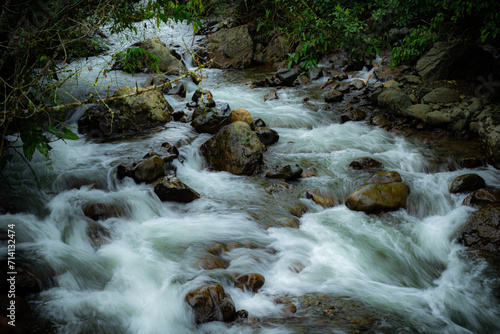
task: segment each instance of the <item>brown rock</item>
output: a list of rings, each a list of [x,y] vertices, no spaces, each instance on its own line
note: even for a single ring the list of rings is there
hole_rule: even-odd
[[[124,208],[120,206],[112,204],[96,203],[92,203],[86,205],[83,209],[84,215],[90,218],[95,221],[101,220],[105,220],[109,218],[116,217],[122,217],[126,215]]]
[[[401,182],[395,182],[393,183],[385,184],[377,183],[364,185],[357,189],[350,195],[346,201],[346,206],[350,209],[356,211],[363,211],[369,213],[373,213],[385,211],[393,211],[405,207],[407,198],[410,192],[410,188],[405,184]]]
[[[380,162],[372,158],[368,157],[363,157],[355,159],[349,165],[350,168],[356,170],[365,170],[370,171],[375,170],[379,170],[384,168],[384,165]]]
[[[198,193],[178,179],[175,175],[169,175],[161,178],[156,181],[152,184],[155,194],[159,197],[161,201],[174,201],[184,203],[191,202],[201,197]]]
[[[333,207],[339,204],[339,200],[331,190],[322,190],[317,189],[310,191],[306,191],[306,198],[311,199],[317,204],[318,204],[326,208]]]
[[[279,99],[278,95],[276,90],[272,90],[264,95],[264,101],[276,100]]]
[[[198,267],[202,269],[209,270],[220,269],[224,269],[228,268],[229,264],[228,262],[217,256],[207,256],[200,258],[198,262]]]
[[[472,174],[466,174],[456,177],[452,182],[450,186],[450,192],[453,193],[469,192],[485,187],[485,180],[477,174],[470,173]]]
[[[474,191],[465,198],[462,204],[465,205],[474,207],[481,206],[488,203],[500,203],[500,193],[496,191],[486,188],[482,188]]]
[[[342,92],[338,91],[329,91],[324,95],[325,102],[330,103],[339,102],[343,100],[343,98],[344,94]]]
[[[143,182],[148,183],[152,182],[165,174],[164,162],[162,158],[156,155],[155,155],[140,163],[133,169],[132,175],[135,181],[139,183]]]
[[[185,299],[192,308],[195,314],[196,323],[204,323],[214,321],[222,321],[229,322],[235,320],[237,316],[236,310],[234,304],[230,295],[225,292],[223,287],[219,284],[211,284],[192,290],[186,294]]]
[[[341,122],[344,123],[350,121],[361,121],[366,117],[366,113],[358,109],[354,109],[350,108],[345,112],[341,114]]]
[[[377,183],[384,184],[396,182],[403,182],[399,173],[395,171],[388,171],[386,172],[381,172],[377,173],[370,178],[366,183],[366,184],[373,183]]]
[[[239,121],[244,122],[246,123],[252,127],[253,126],[253,122],[252,118],[250,114],[247,110],[239,108],[241,109],[238,109],[232,110],[229,116],[229,123],[233,123]]]
[[[251,273],[253,274],[247,274],[239,276],[235,279],[235,286],[245,291],[250,291],[256,293],[263,286],[265,282],[265,278],[261,275],[256,273]]]
[[[378,115],[378,116],[373,117],[371,121],[371,124],[377,126],[384,128],[386,127],[390,127],[392,124],[393,123],[386,118],[382,116]]]
[[[486,205],[479,210],[471,214],[467,223],[460,232],[458,242],[473,250],[486,251],[484,252],[499,254],[500,250],[500,203],[495,203]]]

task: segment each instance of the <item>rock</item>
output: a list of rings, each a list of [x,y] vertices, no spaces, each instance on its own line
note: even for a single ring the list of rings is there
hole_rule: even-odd
[[[405,184],[401,182],[394,182],[392,183],[377,183],[365,184],[354,191],[347,199],[345,203],[348,208],[355,211],[362,211],[368,213],[374,213],[386,211],[393,211],[405,207],[407,198],[410,192],[410,188]]]
[[[301,168],[297,165],[294,166],[286,165],[281,167],[279,166],[275,167],[274,169],[266,173],[266,177],[269,178],[282,179],[286,181],[293,180],[301,177],[302,172],[302,168]]]
[[[255,117],[254,119],[253,117],[253,123],[255,127],[256,128],[261,127],[265,127],[267,126],[265,122],[261,119],[259,117]]]
[[[378,96],[378,103],[381,108],[385,108],[390,110],[393,114],[399,115],[403,114],[406,109],[412,105],[411,99],[407,95],[402,92],[395,90],[386,90]]]
[[[384,184],[396,182],[402,182],[402,179],[399,173],[395,171],[388,171],[384,172],[380,172],[373,175],[366,183],[366,184],[375,183]]]
[[[500,203],[500,192],[485,188],[482,188],[474,191],[465,198],[461,204],[474,207],[480,207],[486,204],[491,203]]]
[[[198,89],[194,92],[191,100],[197,104],[195,105],[206,108],[211,108],[216,107],[216,104],[213,98],[213,97],[212,93],[208,90],[204,90],[200,88],[201,89]]]
[[[380,162],[372,158],[368,157],[362,157],[356,159],[352,161],[349,165],[350,168],[356,170],[367,170],[365,171],[379,170],[384,168],[384,165]]]
[[[339,200],[331,190],[322,190],[317,189],[310,191],[306,191],[306,198],[309,199],[313,200],[316,204],[320,205],[326,208],[333,207],[339,205]]]
[[[408,84],[415,85],[419,85],[423,83],[423,81],[421,77],[414,75],[406,75],[399,80],[402,82],[404,82]]]
[[[256,273],[251,273],[253,274],[247,274],[239,276],[235,279],[235,286],[245,291],[250,291],[254,293],[258,292],[259,289],[265,284],[265,280],[264,276],[261,275]]]
[[[229,123],[230,112],[222,110],[218,108],[205,108],[199,107],[195,109],[193,115],[193,119],[191,124],[196,131],[200,133],[207,133],[214,134],[218,132],[221,128]]]
[[[433,112],[433,110],[431,106],[427,104],[414,104],[407,108],[402,114],[403,116],[415,119],[422,121],[424,121],[427,119],[427,115]]]
[[[89,222],[87,229],[87,235],[94,249],[97,249],[106,243],[110,238],[110,234],[108,230],[106,228],[99,224],[95,222]],[[105,219],[107,218],[102,218],[97,219],[91,218],[95,220]],[[118,215],[115,216],[118,217]]]
[[[206,285],[191,291],[186,294],[185,299],[194,311],[196,323],[204,323],[214,321],[220,321],[229,322],[235,320],[237,316],[236,309],[230,295],[225,292],[223,287],[219,284],[209,284],[211,285]]]
[[[293,52],[293,42],[291,41],[285,42],[285,38],[283,36],[277,35],[271,41],[265,48],[263,52],[262,58],[262,62],[268,64],[272,64],[280,61],[287,58],[287,54]]]
[[[492,164],[498,168],[500,168],[500,106],[498,106],[493,109],[482,112],[478,118],[478,131],[480,138],[482,147],[484,148],[488,157]]]
[[[385,82],[383,86],[384,90],[385,89],[391,90],[390,89],[394,90],[399,89],[400,85],[401,87],[400,83],[394,80],[390,80],[386,82]]]
[[[186,86],[181,82],[179,83],[178,83],[174,86],[169,88],[166,93],[168,95],[176,95],[181,97],[184,98],[186,97],[187,89],[186,91]]]
[[[299,68],[294,68],[290,69],[286,69],[280,70],[276,73],[275,77],[279,80],[280,84],[281,85],[285,86],[289,86],[293,85],[295,81],[302,72]]]
[[[160,152],[162,153],[161,157],[165,163],[170,162],[177,158],[178,158],[179,154],[177,147],[167,142],[165,142],[161,144],[161,150]]]
[[[461,79],[477,80],[479,76],[487,77],[489,73],[493,73],[494,69],[497,65],[495,60],[491,54],[474,45],[459,41],[457,42],[438,42],[422,57],[418,61],[416,65],[416,70],[425,82],[442,80]]]
[[[365,84],[363,80],[359,79],[354,79],[350,82],[350,86],[353,87],[358,90],[363,89],[365,86]]]
[[[262,143],[263,144],[267,146],[271,145],[279,141],[279,134],[275,130],[265,127],[256,127],[255,132]]]
[[[155,193],[161,201],[174,201],[183,203],[187,203],[200,198],[200,195],[194,190],[185,184],[181,181],[174,175],[169,175],[161,178],[156,181],[152,184]]]
[[[324,98],[325,102],[330,103],[339,102],[343,100],[343,98],[344,94],[342,92],[338,91],[328,91],[327,93],[326,91]]]
[[[206,48],[210,58],[214,59],[213,67],[222,69],[235,68],[247,68],[252,62],[254,45],[250,33],[249,26],[248,24],[225,30],[221,30],[209,36],[206,43]]]
[[[455,90],[448,88],[444,87],[440,87],[433,90],[427,94],[422,98],[422,103],[433,104],[439,103],[443,104],[450,103],[457,103],[461,101],[460,94]]]
[[[116,69],[121,69],[127,72],[140,72],[144,70],[147,73],[153,73],[158,70],[166,75],[180,75],[186,73],[187,71],[181,60],[177,58],[173,52],[157,37],[155,37],[133,44],[128,50],[134,50],[131,48],[142,48],[145,50],[145,54],[136,54],[134,57],[135,64],[127,63],[126,59],[122,56],[118,56],[113,68]],[[155,64],[151,59],[150,54],[152,54],[158,58],[158,62]]]
[[[362,121],[366,117],[366,113],[358,109],[349,108],[347,111],[341,114],[341,123],[344,123],[350,121]]]
[[[389,80],[395,80],[401,77],[403,75],[402,74],[401,70],[397,67],[386,66],[382,66],[375,69],[373,73],[379,80],[385,82]]]
[[[459,234],[457,241],[472,250],[486,251],[485,252],[498,254],[500,251],[500,204],[496,203],[486,205],[479,210],[471,214],[466,225],[462,229]]]
[[[430,126],[433,127],[439,127],[446,126],[452,123],[453,119],[452,120],[452,115],[446,110],[441,111],[437,110],[438,111],[433,111],[426,114],[425,119],[425,123]]]
[[[247,110],[243,109],[238,109],[232,110],[229,116],[229,123],[233,123],[239,121],[241,121],[247,123],[251,128],[254,127],[252,118],[250,114]]]
[[[144,88],[134,88],[125,86],[115,92],[114,97],[132,94],[138,94],[114,100],[108,104],[109,108],[102,104],[95,105],[89,108],[78,122],[78,127],[80,132],[85,134],[88,138],[98,140],[118,138],[122,136],[141,132],[156,126],[165,124],[171,120],[171,115],[173,109],[158,89],[146,91]]]
[[[132,171],[132,176],[137,183],[143,182],[148,183],[152,182],[165,174],[164,162],[162,158],[158,156],[154,156],[138,164]]]
[[[120,206],[111,204],[97,203],[92,203],[84,206],[83,211],[84,215],[95,221],[101,220],[105,220],[109,218],[116,217],[122,217],[126,215],[124,208]]]
[[[383,128],[390,127],[392,124],[393,123],[386,118],[380,115],[377,115],[371,119],[371,124]]]
[[[477,174],[465,174],[455,178],[452,182],[450,186],[450,193],[472,192],[473,191],[485,187],[485,180]]]
[[[248,124],[243,122],[236,122],[225,126],[215,135],[201,146],[201,150],[211,168],[218,171],[226,171],[238,175],[250,175],[256,173],[259,169],[263,159],[262,152],[262,144],[255,132],[253,132]]]
[[[278,96],[277,94],[277,90],[272,90],[264,95],[264,101],[276,100],[280,98]]]
[[[229,263],[221,258],[217,256],[216,256],[208,255],[210,256],[205,256],[200,258],[198,261],[197,266],[202,269],[209,270],[222,269],[226,269],[229,267]]]

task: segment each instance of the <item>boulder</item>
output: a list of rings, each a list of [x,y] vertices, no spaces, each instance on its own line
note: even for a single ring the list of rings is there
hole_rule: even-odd
[[[248,24],[225,30],[221,30],[209,36],[206,43],[206,48],[210,58],[214,59],[213,67],[222,69],[235,68],[247,68],[252,62],[254,45],[250,33],[249,25]]]
[[[371,124],[379,127],[386,128],[391,126],[392,124],[392,122],[383,116],[379,115],[375,116],[371,119]]]
[[[262,143],[263,144],[267,146],[271,145],[279,141],[279,136],[278,132],[272,129],[265,127],[256,127],[255,132]]]
[[[155,181],[152,185],[155,193],[161,201],[172,201],[184,203],[191,202],[201,197],[198,193],[178,179],[175,175],[169,175],[161,178]]]
[[[461,204],[474,207],[481,207],[486,204],[493,203],[500,203],[500,192],[490,189],[486,188],[482,188],[474,191],[465,198]]]
[[[408,107],[408,108],[403,111],[402,116],[415,119],[422,121],[424,121],[427,119],[427,115],[433,112],[433,110],[431,106],[427,104],[415,104]]]
[[[219,108],[207,108],[199,107],[194,110],[193,117],[191,124],[196,131],[200,133],[207,133],[214,134],[218,132],[221,128],[229,123],[230,111],[225,111]]]
[[[128,52],[138,48],[144,49],[145,53],[138,53],[133,57],[133,61],[128,61],[123,55],[119,55],[113,67],[115,69],[121,69],[127,72],[139,72],[143,71],[147,73],[153,73],[159,71],[166,75],[181,75],[188,71],[180,59],[180,57],[167,47],[157,36],[134,44],[130,47]],[[153,62],[150,56],[152,54],[158,59],[157,63]]]
[[[250,273],[252,274],[247,274],[239,276],[235,278],[235,286],[245,291],[250,291],[256,293],[265,283],[265,277],[257,273]]]
[[[394,90],[386,90],[378,96],[378,104],[381,108],[385,108],[390,110],[394,114],[398,115],[402,115],[406,109],[412,105],[412,102],[409,96],[404,93],[400,91]]]
[[[498,203],[486,205],[477,211],[471,214],[466,225],[462,229],[459,234],[457,241],[472,250],[484,251],[490,253],[499,254],[500,250],[500,204]]]
[[[448,88],[444,87],[440,87],[433,90],[425,95],[422,99],[422,103],[433,104],[439,103],[442,104],[453,103],[457,103],[461,101],[460,95],[458,91]]]
[[[189,306],[193,309],[195,317],[196,323],[204,323],[214,321],[220,321],[229,322],[235,320],[237,317],[236,309],[233,301],[230,295],[225,292],[223,287],[219,284],[209,284],[193,290],[186,294],[185,299]]]
[[[364,170],[368,171],[379,170],[384,168],[384,165],[380,162],[372,158],[368,157],[361,157],[352,161],[349,165],[350,168],[356,170]]]
[[[333,207],[339,205],[339,200],[331,190],[322,190],[317,189],[309,191],[311,190],[306,191],[306,198],[309,199],[313,200],[316,204],[320,205],[326,208]]]
[[[450,193],[472,192],[473,191],[485,187],[485,180],[477,174],[470,173],[472,174],[467,174],[461,175],[455,178],[452,182],[450,186]]]
[[[239,109],[232,110],[229,116],[229,123],[233,123],[239,121],[241,121],[246,123],[251,126],[249,127],[254,127],[252,118],[250,114],[247,110],[239,108]]]
[[[103,104],[98,104],[89,108],[78,122],[78,127],[80,132],[85,134],[88,138],[98,140],[119,138],[124,135],[128,135],[141,132],[156,126],[162,125],[171,120],[171,115],[173,109],[163,95],[158,89],[150,90],[125,86],[115,92],[114,97],[129,95],[129,96],[112,101],[106,106]]]
[[[346,112],[342,113],[340,117],[341,119],[341,123],[344,123],[350,121],[355,121],[355,122],[364,120],[365,116],[366,118],[366,113],[358,109],[353,108],[349,108]]]
[[[367,184],[373,183],[384,184],[396,182],[402,182],[402,179],[399,173],[395,171],[388,171],[384,172],[380,172],[373,175],[366,183]]]
[[[302,171],[304,170],[297,165],[293,166],[289,165],[284,165],[286,166],[277,166],[272,170],[267,172],[266,175],[267,178],[282,179],[286,181],[293,180],[301,177]]]
[[[406,201],[411,189],[405,184],[401,182],[394,182],[392,183],[377,183],[365,184],[354,191],[347,199],[345,204],[350,209],[356,211],[362,211],[368,213],[374,213],[386,211],[394,211],[406,207]]]
[[[438,42],[422,57],[418,61],[416,65],[416,70],[425,82],[442,80],[461,79],[477,80],[480,76],[486,77],[493,72],[497,65],[495,60],[491,53],[487,52],[475,45],[471,45],[461,41],[454,42]]]
[[[124,208],[118,205],[113,204],[97,203],[91,203],[83,206],[83,211],[84,215],[95,221],[101,220],[105,220],[109,218],[116,217],[122,217],[126,215]]]
[[[262,144],[257,135],[246,122],[235,122],[225,126],[215,135],[210,139],[201,145],[201,150],[211,168],[218,171],[226,171],[238,175],[250,175],[256,173],[259,169],[263,159],[262,152]]]
[[[203,257],[202,257],[198,260],[197,265],[200,269],[210,270],[221,269],[226,269],[229,267],[229,263],[221,258],[222,257],[212,255],[208,255]]]
[[[144,183],[149,183],[154,181],[165,174],[164,161],[161,157],[155,155],[140,163],[132,169],[131,175],[137,183],[146,182]]]
[[[325,102],[330,103],[339,102],[343,100],[343,98],[344,94],[342,92],[338,91],[329,91],[325,93],[324,98]]]
[[[286,42],[284,36],[277,35],[270,41],[268,45],[264,48],[262,56],[261,62],[268,64],[273,64],[282,60],[288,57],[287,54],[293,52],[293,42],[291,41]]]
[[[196,103],[196,105],[201,107],[208,108],[216,107],[216,102],[214,101],[212,93],[208,90],[204,90],[200,88],[194,92],[192,97],[192,101]]]
[[[487,155],[490,162],[498,168],[500,168],[500,106],[483,111],[478,117],[478,131],[480,138],[482,146],[486,152]]]
[[[279,83],[279,85],[288,86],[289,86],[293,85],[295,81],[302,72],[299,68],[294,68],[290,69],[286,69],[278,70],[275,76]]]

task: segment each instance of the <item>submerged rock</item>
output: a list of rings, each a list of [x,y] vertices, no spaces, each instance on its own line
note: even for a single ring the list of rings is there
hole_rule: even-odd
[[[256,293],[265,283],[265,278],[261,274],[255,273],[251,273],[253,274],[247,274],[239,276],[235,279],[235,286],[238,288]]]
[[[339,201],[335,194],[330,190],[322,190],[316,189],[314,190],[310,190],[306,191],[306,198],[309,199],[313,200],[316,204],[320,205],[326,208],[333,207],[339,205]]]
[[[225,292],[223,287],[219,284],[209,284],[211,285],[206,285],[191,291],[186,294],[185,299],[188,304],[194,311],[196,323],[204,323],[214,321],[220,321],[229,322],[235,320],[238,315],[233,301],[230,295]]]
[[[105,220],[109,218],[116,217],[122,217],[126,215],[124,208],[118,205],[113,204],[97,203],[92,203],[84,206],[83,211],[84,215],[95,221],[101,220]]]
[[[449,189],[451,193],[469,192],[485,187],[485,180],[477,174],[470,173],[472,174],[467,174],[456,177],[452,182]]]
[[[155,194],[159,197],[161,201],[174,201],[178,202],[185,203],[191,202],[201,197],[195,190],[186,185],[175,176],[173,175],[169,175],[161,178],[156,181],[152,184]]]
[[[371,183],[375,183],[384,184],[396,182],[402,182],[402,179],[399,173],[395,171],[388,171],[386,172],[380,172],[375,174],[366,182],[367,184]]]
[[[379,170],[384,168],[384,165],[380,162],[372,158],[368,157],[361,157],[352,161],[349,165],[350,168],[356,170],[364,170],[368,171]]]
[[[266,173],[266,177],[269,178],[282,179],[286,181],[295,179],[300,178],[303,170],[297,165],[293,166],[289,165],[284,165],[286,166],[278,166],[276,167],[272,170]]]
[[[346,201],[346,206],[350,209],[356,211],[361,211],[369,213],[374,213],[386,211],[394,211],[406,207],[406,201],[411,189],[405,184],[401,182],[394,182],[392,183],[376,183],[366,184],[358,188],[350,195]]]
[[[201,150],[211,168],[218,171],[226,171],[238,175],[250,175],[256,173],[259,169],[263,159],[262,152],[262,145],[257,135],[246,122],[236,122],[225,126],[215,135],[201,146]]]

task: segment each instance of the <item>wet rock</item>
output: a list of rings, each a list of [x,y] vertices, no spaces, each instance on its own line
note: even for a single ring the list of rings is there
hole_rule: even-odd
[[[248,24],[225,30],[220,30],[209,36],[206,43],[206,47],[209,57],[214,60],[212,67],[223,69],[234,68],[246,68],[252,63],[254,46],[250,33],[250,27]]]
[[[265,283],[265,277],[257,273],[250,273],[252,274],[247,274],[239,276],[235,279],[235,286],[245,291],[250,291],[254,293],[258,292],[258,291]]]
[[[107,243],[110,238],[110,234],[108,230],[106,228],[99,224],[95,222],[89,222],[87,229],[87,235],[89,239],[92,246],[96,249]],[[96,219],[94,220],[98,220],[100,219]]]
[[[155,193],[161,201],[172,201],[184,203],[191,202],[201,197],[198,193],[178,179],[175,175],[169,175],[161,178],[156,181],[152,184]]]
[[[386,128],[391,126],[392,124],[393,123],[386,118],[380,115],[376,115],[378,116],[374,116],[371,120],[371,124],[379,127]]]
[[[402,182],[402,179],[399,173],[395,171],[387,171],[385,172],[380,172],[373,175],[366,183],[366,184],[373,183],[385,184],[389,183],[398,182]]]
[[[427,94],[422,98],[422,103],[433,104],[439,103],[443,104],[450,103],[457,103],[461,101],[460,94],[455,90],[448,88],[444,87],[440,87],[433,90]]]
[[[290,69],[286,69],[280,70],[276,73],[275,77],[279,80],[280,84],[280,85],[287,86],[291,86],[302,72],[299,68],[294,68]]]
[[[330,103],[339,102],[343,100],[344,95],[342,92],[338,91],[328,91],[327,93],[326,91],[324,98],[325,102]]]
[[[261,127],[265,127],[267,126],[265,122],[261,119],[259,117],[255,117],[254,119],[253,117],[253,123],[255,127],[256,128]]]
[[[164,160],[160,156],[154,155],[156,156],[151,157],[135,166],[132,171],[132,176],[137,183],[143,182],[148,183],[152,182],[165,174]]]
[[[386,66],[382,66],[375,69],[373,73],[379,80],[384,82],[390,80],[395,80],[401,77],[403,75],[402,74],[401,70],[397,67]]]
[[[321,205],[321,206],[326,208],[333,207],[339,205],[339,201],[335,194],[330,190],[322,190],[317,189],[313,190],[310,190],[306,191],[306,198],[309,199],[313,200],[316,204]]]
[[[210,255],[210,256],[201,257],[198,261],[197,266],[202,269],[209,270],[222,269],[226,269],[229,267],[229,263],[218,256],[214,256]]]
[[[350,168],[356,170],[364,170],[368,171],[379,170],[384,168],[384,165],[380,162],[372,158],[368,157],[361,157],[352,161],[349,165]]]
[[[144,71],[147,73],[153,73],[158,70],[166,75],[178,75],[186,73],[187,69],[173,51],[168,48],[158,37],[154,37],[134,44],[130,48],[143,48],[146,52],[142,55],[135,55],[135,59],[137,60],[141,67],[133,66],[125,66],[126,62],[124,57],[119,55],[113,67],[115,69],[121,69],[127,72],[135,72],[135,73]],[[150,57],[150,53],[157,57],[158,61],[157,63],[153,63]]]
[[[301,174],[303,170],[297,165],[292,166],[290,165],[286,165],[284,166],[277,166],[272,170],[266,173],[266,178],[282,179],[286,181],[293,180],[299,178],[300,178]]]
[[[422,121],[426,121],[427,117],[427,115],[433,112],[433,110],[431,106],[427,104],[414,104],[409,107],[405,110],[403,111],[402,115],[409,118],[416,119]]]
[[[250,127],[254,127],[252,118],[250,114],[247,110],[239,108],[239,109],[232,110],[229,116],[229,123],[233,123],[239,121],[247,123]]]
[[[358,90],[363,89],[365,86],[365,84],[363,80],[359,79],[354,79],[350,82],[350,86],[351,86]]]
[[[279,141],[279,134],[275,130],[265,127],[256,127],[255,132],[262,143],[263,144],[267,146],[271,145]]]
[[[487,165],[485,163],[485,159],[484,159],[480,157],[464,157],[466,158],[461,158],[459,162],[460,167],[465,168],[469,168],[469,169],[483,166]]]
[[[241,175],[250,175],[256,173],[259,169],[262,162],[262,144],[256,133],[252,131],[249,125],[243,122],[235,122],[223,127],[219,132],[201,146],[201,150],[211,168],[218,171],[227,171],[234,174]]]
[[[179,154],[177,147],[167,142],[165,142],[161,144],[161,156],[163,160],[165,163],[170,162],[177,158],[178,158]]]
[[[193,115],[193,119],[191,124],[196,131],[200,133],[207,133],[214,134],[220,131],[221,128],[229,123],[230,112],[217,108],[205,108],[199,107],[195,109]]]
[[[194,312],[196,323],[204,323],[214,321],[220,321],[229,322],[235,320],[237,317],[236,309],[233,301],[230,295],[225,292],[223,287],[219,284],[209,284],[211,285],[206,285],[191,291],[186,294],[185,299],[189,306],[191,306]]]
[[[412,105],[411,99],[407,95],[402,92],[394,90],[386,90],[379,95],[377,100],[380,107],[383,108],[389,109],[392,113],[397,114],[402,114],[406,109]]]
[[[106,139],[112,139],[119,138],[124,135],[128,135],[141,132],[156,126],[162,125],[171,120],[171,115],[173,109],[158,89],[146,91],[144,88],[134,88],[127,86],[115,91],[114,97],[123,96],[128,96],[111,102],[107,106],[100,104],[89,107],[82,118],[78,122],[79,131],[87,136],[87,138],[99,141]]]
[[[200,88],[194,92],[192,97],[192,101],[196,103],[196,105],[204,108],[211,108],[216,107],[216,104],[213,98],[213,97],[212,93],[208,90],[204,90]]]
[[[477,174],[466,174],[456,177],[452,182],[450,186],[450,193],[472,192],[473,191],[485,187],[485,180]]]
[[[340,117],[341,119],[341,123],[344,123],[350,121],[355,121],[355,122],[364,120],[365,116],[366,118],[366,113],[358,109],[353,108],[349,108],[346,112],[342,113]]]
[[[406,207],[406,201],[411,189],[405,184],[401,182],[395,182],[393,183],[377,183],[365,184],[354,191],[347,199],[345,204],[350,209],[356,211],[362,211],[368,213],[373,213],[398,210],[398,209]]]
[[[166,92],[167,95],[176,95],[181,97],[184,98],[186,97],[187,89],[186,91],[186,86],[181,82],[179,83],[178,83],[174,86],[169,88]]]
[[[464,199],[462,204],[465,205],[475,207],[481,207],[486,204],[491,203],[500,203],[500,192],[485,188],[480,188],[482,189],[475,190]]]
[[[276,100],[280,98],[278,96],[277,94],[277,90],[272,90],[264,95],[264,101]]]
[[[81,176],[74,175],[70,175],[66,177],[64,181],[65,185],[64,184],[64,189],[80,189],[81,187],[88,186],[91,188],[100,189],[104,189],[105,187],[101,183],[99,180],[94,180]]]
[[[99,203],[92,203],[84,206],[83,211],[84,215],[95,221],[101,220],[105,220],[109,218],[116,217],[122,217],[126,215],[125,209],[119,205]]]
[[[461,230],[457,241],[472,250],[486,251],[485,252],[498,254],[500,251],[500,204],[496,203],[486,205],[479,210],[471,214],[466,225]]]

